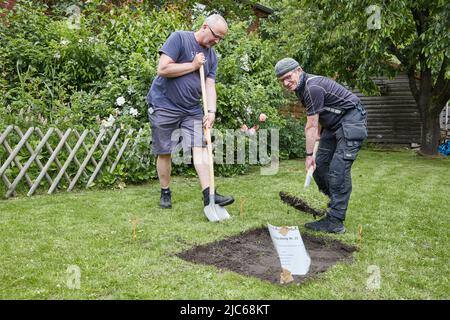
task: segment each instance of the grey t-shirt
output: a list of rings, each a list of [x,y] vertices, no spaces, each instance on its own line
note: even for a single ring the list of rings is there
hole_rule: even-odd
[[[324,109],[326,107],[342,110],[346,110],[354,108],[360,103],[360,99],[354,94],[343,86],[333,80],[326,77],[313,75],[303,72],[298,88],[296,90],[297,95],[305,107],[308,116],[319,114],[319,122],[323,128],[328,128],[334,126],[342,117],[342,116]]]
[[[201,88],[199,71],[195,71],[179,77],[169,78],[157,76],[154,80],[147,96],[147,101],[154,109],[165,108],[181,110],[190,114],[199,114],[203,112],[200,106],[201,92]],[[164,53],[177,63],[181,63],[192,62],[196,54],[202,52],[206,58],[206,62],[204,65],[205,77],[215,79],[217,67],[217,57],[213,48],[205,48],[199,45],[195,38],[194,32],[184,31],[176,31],[171,34],[163,46],[159,51],[160,54]]]

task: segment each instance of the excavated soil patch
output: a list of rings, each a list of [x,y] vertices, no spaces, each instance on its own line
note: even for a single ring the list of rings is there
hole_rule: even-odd
[[[258,228],[260,229],[251,230],[226,239],[205,245],[194,247],[176,255],[184,260],[200,264],[214,265],[219,268],[235,272],[247,276],[252,276],[264,280],[279,284],[280,282],[281,265],[267,228]],[[352,253],[358,249],[353,246],[347,245],[339,241],[317,237],[306,233],[303,233],[302,238],[307,251],[311,258],[311,265],[308,274],[304,276],[300,276],[294,275],[294,281],[290,283],[301,283],[325,271],[338,262],[352,262]]]

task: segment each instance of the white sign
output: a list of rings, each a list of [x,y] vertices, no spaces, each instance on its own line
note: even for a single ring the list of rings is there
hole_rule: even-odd
[[[282,268],[289,270],[292,275],[304,275],[308,273],[311,262],[311,260],[307,252],[301,237],[299,230],[297,226],[278,227],[268,224],[268,228],[273,242],[279,257]]]

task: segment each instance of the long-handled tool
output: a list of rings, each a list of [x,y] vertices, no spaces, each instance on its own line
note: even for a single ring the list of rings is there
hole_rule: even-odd
[[[312,178],[312,177],[314,170],[313,166],[311,166],[308,170],[307,174],[305,179],[304,188],[308,188],[311,182]],[[315,143],[313,151],[313,158],[315,161],[315,159],[319,144],[319,143],[318,139]]]
[[[214,173],[213,158],[211,138],[211,133],[209,128],[205,127],[204,129],[207,146],[209,165],[209,193],[210,191],[209,198],[210,200],[208,205],[204,207],[204,212],[209,221],[215,222],[221,220],[225,220],[230,218],[230,216],[225,208],[219,205],[215,204],[215,194]],[[204,112],[204,116],[208,114],[205,80],[204,69],[203,64],[200,68],[200,75],[202,96]]]

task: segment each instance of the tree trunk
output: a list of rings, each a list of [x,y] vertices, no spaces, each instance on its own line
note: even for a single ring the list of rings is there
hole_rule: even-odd
[[[421,148],[420,150],[422,154],[429,155],[438,155],[438,149],[440,137],[440,131],[439,112],[437,115],[432,113],[429,109],[424,112],[424,116],[422,120],[421,130],[422,128],[421,137]]]

